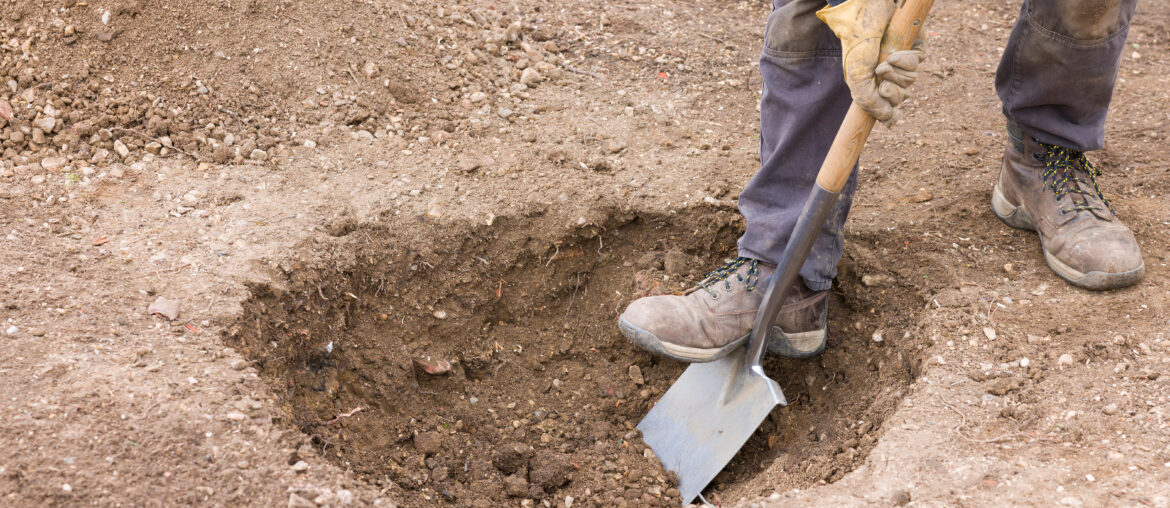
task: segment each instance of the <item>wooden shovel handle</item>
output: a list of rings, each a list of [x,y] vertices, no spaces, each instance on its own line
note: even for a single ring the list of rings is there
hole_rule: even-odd
[[[826,190],[838,192],[844,187],[875,123],[874,118],[854,103],[849,109],[817,176],[817,183]],[[886,35],[887,39],[879,60],[884,62],[890,51],[910,49],[916,38],[935,0],[901,0],[892,18]]]

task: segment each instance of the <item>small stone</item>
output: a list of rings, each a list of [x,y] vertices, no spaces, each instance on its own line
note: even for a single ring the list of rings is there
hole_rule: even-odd
[[[20,329],[17,326],[13,325],[9,326],[6,330],[7,335],[14,335],[18,333]]]
[[[543,80],[543,76],[533,67],[528,67],[523,70],[520,79],[520,83],[527,86],[532,86]]]
[[[924,188],[920,188],[911,198],[911,201],[915,203],[921,203],[929,201],[933,199],[933,196],[931,192]]]
[[[234,370],[239,371],[243,370],[247,367],[248,363],[245,359],[237,358],[230,361],[230,367]]]
[[[433,314],[433,316],[437,319],[443,320],[447,318],[448,316],[447,312],[442,310],[436,310]]]
[[[614,139],[607,142],[605,146],[606,151],[614,154],[619,153],[626,150],[627,146],[624,142],[618,139]]]
[[[367,78],[371,78],[375,77],[378,73],[380,69],[376,63],[372,61],[367,61],[363,67],[363,72]]]
[[[352,505],[355,499],[353,494],[350,490],[346,489],[340,489],[336,494],[337,499],[340,504],[345,505]]]
[[[231,421],[242,421],[247,419],[247,415],[237,411],[227,413],[226,418]]]
[[[891,281],[889,276],[878,274],[866,274],[862,276],[862,284],[867,287],[871,287],[886,284]]]
[[[309,464],[303,460],[299,460],[290,467],[294,472],[301,473],[306,472],[309,468]]]
[[[181,302],[176,299],[170,299],[160,296],[148,307],[147,312],[151,315],[158,315],[166,318],[169,320],[175,320],[179,315],[181,306]]]
[[[429,375],[440,375],[448,373],[453,367],[452,363],[446,360],[437,359],[437,360],[426,357],[428,358],[415,360],[415,365]]]
[[[290,493],[288,504],[288,508],[316,508],[316,504],[314,502],[307,499],[295,493]]]
[[[997,335],[996,331],[990,327],[984,327],[983,330],[984,335],[990,340],[995,340]]]
[[[1103,413],[1110,416],[1118,414],[1119,409],[1118,404],[1112,403],[1105,406],[1102,410]]]
[[[574,502],[574,497],[572,496],[566,496],[564,501],[565,507],[566,508],[571,508]]]
[[[67,483],[63,484],[62,485],[62,490],[67,493],[71,493],[73,489],[71,485]]]
[[[1073,364],[1074,360],[1071,354],[1066,353],[1059,356],[1058,361],[1059,366],[1068,366]]]
[[[56,119],[52,117],[46,116],[33,121],[32,125],[40,129],[45,133],[50,133],[54,130],[56,123]]]
[[[497,113],[501,118],[506,119],[510,118],[513,114],[513,110],[506,108],[498,108]]]
[[[1014,264],[1012,263],[1005,263],[1003,266],[1003,272],[1011,274],[1014,270]]]
[[[56,171],[62,169],[67,164],[67,160],[63,157],[47,157],[41,160],[40,164],[42,168],[48,171]]]
[[[1026,368],[1030,365],[1030,361],[1027,357],[1020,359],[1019,363],[1021,367]]]
[[[268,154],[264,150],[258,149],[253,149],[249,154],[249,159],[257,161],[266,161],[268,158]]]
[[[879,329],[878,331],[876,331],[872,334],[872,338],[873,342],[880,343],[884,341],[884,338],[882,333]]]
[[[303,146],[307,148],[312,149],[317,147],[317,143],[313,140],[309,139],[307,139],[302,142]]]
[[[980,151],[978,147],[971,146],[964,148],[964,153],[969,156],[979,155]]]
[[[472,92],[469,97],[472,103],[477,103],[481,102],[487,98],[487,94],[483,92]]]
[[[628,369],[628,374],[631,380],[637,385],[641,385],[645,384],[645,380],[639,366],[637,365],[630,365]]]
[[[120,158],[125,159],[129,156],[130,152],[127,146],[120,140],[115,140],[113,145],[115,151],[119,156]]]
[[[108,172],[108,174],[111,178],[118,179],[122,178],[124,175],[124,169],[120,166],[113,166]]]

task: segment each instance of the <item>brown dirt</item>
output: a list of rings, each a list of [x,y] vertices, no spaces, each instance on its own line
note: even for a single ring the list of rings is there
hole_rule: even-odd
[[[683,290],[733,251],[742,223],[733,209],[737,191],[756,167],[759,38],[767,6],[754,3],[430,3],[17,1],[0,10],[0,114],[0,193],[0,370],[4,380],[0,492],[9,504],[436,505],[632,506],[677,504],[672,482],[631,429],[682,369],[626,344],[613,324],[618,311],[637,295]],[[866,176],[847,227],[847,251],[832,298],[830,350],[814,361],[767,360],[788,398],[704,494],[717,506],[756,502],[819,505],[1169,505],[1170,443],[1167,437],[1167,202],[1167,4],[1144,3],[1130,36],[1104,151],[1092,155],[1107,173],[1103,186],[1146,250],[1147,280],[1135,288],[1100,294],[1071,289],[1047,270],[1034,237],[996,222],[986,205],[1003,137],[991,75],[1019,5],[984,2],[939,5],[929,36],[932,57],[900,129],[876,132],[862,162]],[[145,312],[159,295],[183,302],[174,322]]]

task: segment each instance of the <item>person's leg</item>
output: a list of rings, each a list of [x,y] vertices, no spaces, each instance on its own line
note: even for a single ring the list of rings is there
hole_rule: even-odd
[[[761,169],[740,196],[740,209],[747,219],[747,230],[739,242],[740,257],[716,269],[686,295],[660,295],[641,298],[631,303],[619,318],[619,328],[626,337],[644,349],[666,357],[689,362],[715,361],[747,341],[766,286],[815,180],[815,176],[852,99],[843,79],[840,45],[835,35],[816,16],[816,11],[826,5],[825,0],[774,0],[774,10],[767,22],[764,53],[760,64],[765,88],[761,111]],[[804,280],[793,287],[769,337],[769,350],[787,356],[801,358],[820,355],[826,344],[827,294],[842,247],[841,232],[857,175],[852,177],[802,272]]]
[[[1075,285],[1091,289],[1107,289],[1136,284],[1145,274],[1140,249],[1132,232],[1118,219],[1095,179],[1101,174],[1082,153],[1104,147],[1104,125],[1136,0],[1026,0],[997,71],[996,86],[1008,124],[1009,135],[1001,170],[992,194],[992,207],[998,217],[1010,226],[1038,231],[1047,264],[1059,275]]]
[[[779,260],[806,199],[813,187],[818,170],[851,103],[850,93],[842,74],[840,41],[814,13],[826,5],[825,0],[774,0],[774,9],[768,20],[760,66],[763,83],[761,110],[761,167],[739,196],[739,208],[748,226],[739,241],[739,255],[775,264]],[[808,288],[819,291],[830,288],[843,247],[843,227],[857,183],[856,169],[842,192],[835,208],[802,268],[801,275]]]
[[[1130,22],[1136,7],[1136,0],[1026,0],[1012,32],[997,71],[996,88],[1002,103],[1005,116],[1038,141],[1079,151],[1097,150],[1104,147],[1104,123],[1116,80]]]

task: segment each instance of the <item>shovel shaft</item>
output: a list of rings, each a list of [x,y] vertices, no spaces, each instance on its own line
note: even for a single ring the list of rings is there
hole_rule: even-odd
[[[817,183],[807,200],[794,228],[793,232],[769,284],[756,317],[748,347],[747,365],[758,374],[764,375],[761,364],[766,339],[788,291],[799,275],[800,270],[838,196],[837,192],[829,191]]]
[[[854,103],[849,109],[817,176],[816,183],[799,217],[757,313],[746,355],[747,365],[759,375],[764,375],[761,364],[767,336],[780,309],[788,290],[794,282],[841,190],[845,185],[875,123],[875,119]],[[915,43],[934,0],[900,0],[885,37],[880,59],[884,60],[891,51],[910,49]]]
[[[854,103],[850,107],[818,174],[817,182],[823,189],[838,193],[844,186],[860,154],[875,123],[875,119]],[[911,49],[919,38],[919,30],[923,25],[934,0],[901,0],[891,20],[890,25],[883,40],[882,53],[878,61],[884,61],[892,51]]]

